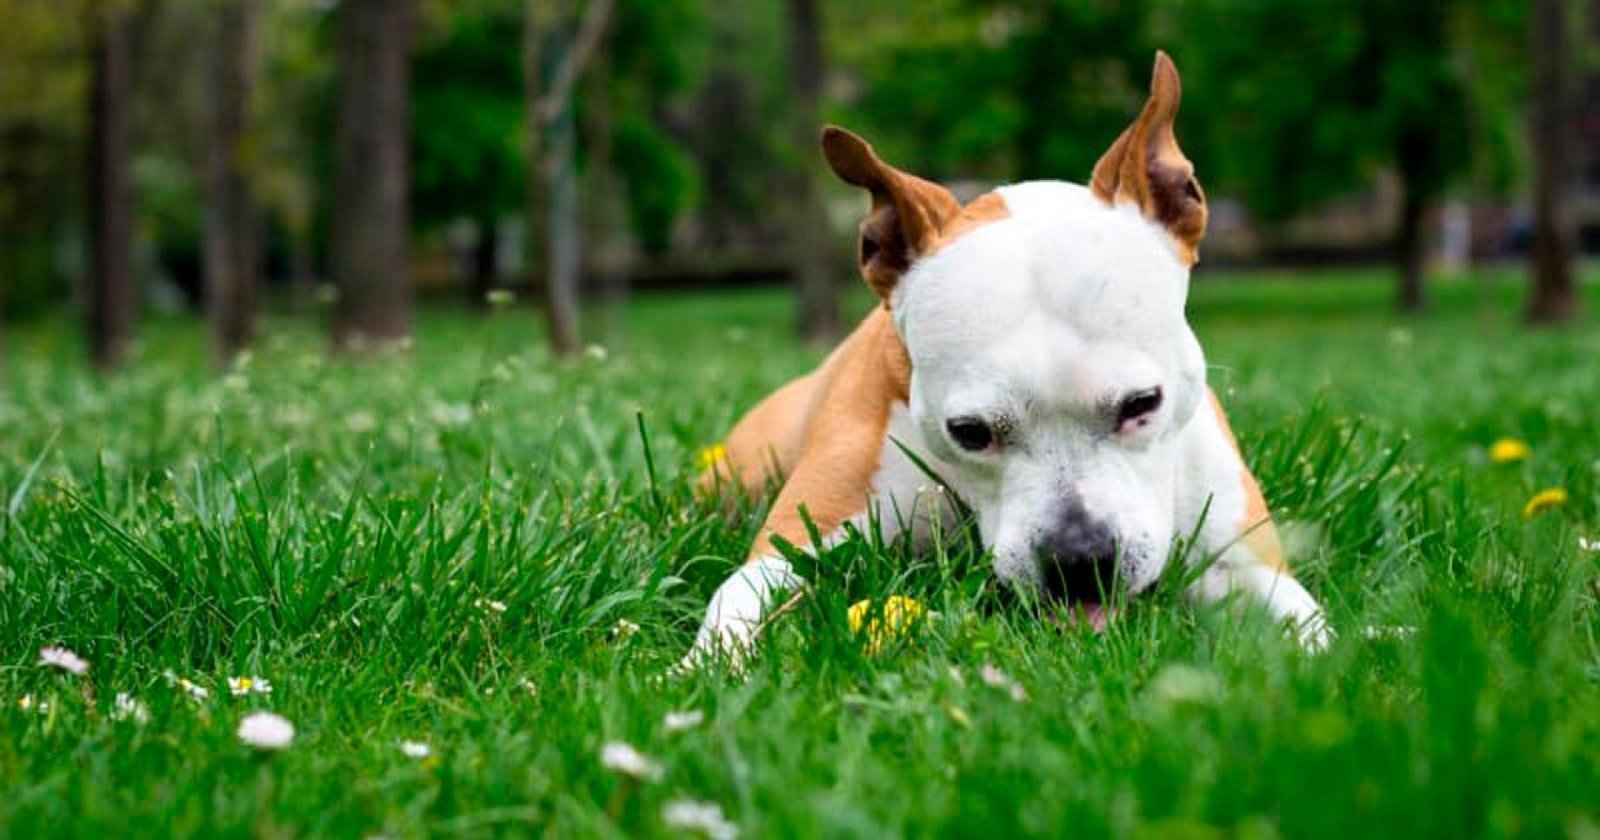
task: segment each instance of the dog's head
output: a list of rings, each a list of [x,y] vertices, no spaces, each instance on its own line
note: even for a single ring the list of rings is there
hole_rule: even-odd
[[[825,157],[842,180],[870,191],[873,206],[861,226],[859,260],[864,277],[887,306],[912,362],[909,407],[923,447],[939,461],[942,475],[975,511],[1000,576],[1011,583],[1037,586],[1095,609],[1090,617],[1103,620],[1102,595],[1116,585],[1137,592],[1159,577],[1174,536],[1180,432],[1205,399],[1204,359],[1184,316],[1189,271],[1206,228],[1206,202],[1172,131],[1181,88],[1177,71],[1165,54],[1157,54],[1150,98],[1137,118],[1100,158],[1087,187],[1054,180],[1006,186],[962,206],[946,189],[886,165],[861,138],[834,127],[823,133]]]

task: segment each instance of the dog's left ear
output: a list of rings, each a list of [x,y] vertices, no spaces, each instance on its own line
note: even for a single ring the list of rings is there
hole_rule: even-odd
[[[959,201],[944,187],[906,173],[884,162],[867,142],[855,134],[836,126],[828,126],[822,133],[822,145],[825,157],[835,174],[846,183],[866,189],[871,194],[871,208],[861,224],[858,259],[864,279],[886,305],[898,281],[915,259],[924,255],[937,243],[941,229],[960,212]]]
[[[1094,166],[1090,187],[1095,196],[1109,204],[1135,202],[1145,217],[1164,226],[1177,243],[1180,257],[1192,265],[1198,258],[1198,249],[1206,230],[1207,210],[1203,192],[1194,176],[1193,167],[1178,146],[1173,127],[1181,97],[1181,80],[1175,65],[1164,51],[1156,52],[1150,95],[1137,119],[1129,126]]]

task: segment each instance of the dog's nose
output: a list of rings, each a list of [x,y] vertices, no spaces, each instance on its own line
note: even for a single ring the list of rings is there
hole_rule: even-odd
[[[1054,531],[1046,535],[1037,548],[1046,592],[1062,601],[1100,603],[1113,586],[1118,556],[1118,542],[1115,534],[1109,526],[1082,515],[1068,516]]]

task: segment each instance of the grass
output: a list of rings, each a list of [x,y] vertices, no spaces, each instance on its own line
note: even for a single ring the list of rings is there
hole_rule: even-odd
[[[312,323],[272,321],[263,349],[222,377],[206,374],[201,333],[188,322],[152,325],[131,372],[99,381],[80,369],[74,335],[61,323],[12,333],[0,417],[0,835],[670,835],[661,810],[672,799],[715,801],[746,836],[1020,835],[1267,836],[1591,834],[1600,829],[1600,554],[1579,549],[1579,538],[1600,539],[1600,335],[1592,326],[1529,334],[1514,321],[1520,289],[1493,274],[1441,286],[1438,311],[1413,323],[1389,316],[1383,278],[1357,272],[1197,284],[1191,309],[1225,403],[1294,548],[1299,572],[1343,634],[1325,655],[1305,656],[1263,624],[1188,606],[1169,587],[1133,605],[1105,636],[1043,623],[997,598],[980,551],[956,537],[929,557],[860,538],[828,554],[815,594],[775,625],[746,679],[708,672],[665,683],[657,678],[686,649],[711,590],[742,556],[761,514],[694,500],[693,457],[757,397],[818,357],[784,339],[789,305],[776,293],[642,298],[613,326],[606,350],[563,365],[539,352],[531,313],[426,315],[411,357],[356,365],[326,360]],[[866,656],[843,616],[855,599],[908,594],[938,611],[917,638]],[[274,709],[299,729],[291,748],[268,756],[239,744],[234,728],[250,709]],[[607,741],[628,741],[664,767],[658,781],[636,781],[600,766]],[[65,644],[93,663],[80,679],[35,665],[40,646]],[[1529,442],[1527,461],[1491,465],[1484,450],[1503,435]],[[1564,487],[1568,503],[1525,518],[1521,506],[1541,487]],[[239,674],[269,678],[272,694],[231,697],[224,680]],[[700,726],[669,734],[663,717],[685,709],[705,712]],[[148,706],[146,723],[113,715],[118,692]],[[988,663],[1023,687],[1024,701],[980,678]],[[166,672],[211,689],[204,701],[171,684]],[[402,739],[431,744],[427,760],[401,754]],[[1367,639],[1366,626],[1418,628]]]

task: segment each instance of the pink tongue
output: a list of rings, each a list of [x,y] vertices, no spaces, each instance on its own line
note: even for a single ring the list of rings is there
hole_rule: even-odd
[[[1069,615],[1073,622],[1084,622],[1097,632],[1104,632],[1111,615],[1102,604],[1090,603],[1081,603],[1069,606]]]

